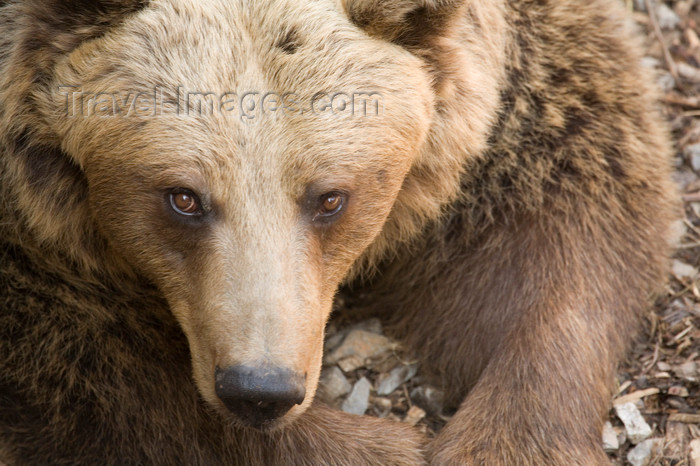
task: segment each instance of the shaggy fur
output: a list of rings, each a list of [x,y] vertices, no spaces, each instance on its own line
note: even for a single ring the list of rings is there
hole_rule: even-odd
[[[2,3],[0,23],[0,459],[9,464],[384,464],[593,465],[607,462],[599,441],[603,415],[608,407],[615,366],[665,274],[675,194],[670,180],[669,145],[650,83],[621,12],[607,0],[347,0],[335,2],[177,0],[72,2],[20,0]],[[387,319],[393,331],[421,356],[460,410],[430,444],[407,425],[333,411],[313,401],[321,364],[323,333],[337,288],[343,283],[367,297],[365,307]],[[261,116],[255,120],[202,114],[174,115],[178,86],[203,92],[290,91],[305,102],[317,92],[372,90],[382,94],[382,114],[371,117],[297,114]],[[225,408],[214,392],[215,368],[265,363],[306,375],[305,401],[262,431],[250,429]],[[163,115],[68,115],[65,84],[90,94],[166,90]],[[191,220],[176,216],[164,200],[171,189],[184,187],[198,194],[204,214]],[[337,219],[318,221],[318,199],[328,192],[344,192],[348,202]]]

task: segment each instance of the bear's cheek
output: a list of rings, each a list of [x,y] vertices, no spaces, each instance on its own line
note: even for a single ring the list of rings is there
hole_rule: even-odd
[[[91,206],[98,228],[106,238],[109,248],[135,271],[155,281],[170,281],[177,280],[185,265],[185,257],[205,234],[205,228],[184,230],[172,227],[162,213],[163,198],[159,193],[126,188],[120,189],[116,183],[112,189],[93,189],[91,196]]]
[[[347,210],[339,221],[330,228],[322,229],[317,232],[320,256],[323,265],[324,277],[330,282],[334,292],[338,284],[344,279],[346,274],[354,262],[374,240],[383,228],[394,204],[401,185],[403,173],[393,176],[393,180],[388,180],[384,170],[377,170],[363,175],[349,201]]]

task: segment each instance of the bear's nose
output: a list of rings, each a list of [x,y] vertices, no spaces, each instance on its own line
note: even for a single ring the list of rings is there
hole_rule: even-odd
[[[285,368],[236,365],[224,369],[216,368],[215,378],[216,394],[229,410],[250,426],[258,428],[284,415],[296,404],[301,404],[305,397],[305,377]]]

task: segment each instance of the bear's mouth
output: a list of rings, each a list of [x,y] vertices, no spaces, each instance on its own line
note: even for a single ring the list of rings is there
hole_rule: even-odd
[[[274,403],[241,401],[233,408],[226,406],[230,411],[234,412],[238,419],[244,423],[248,427],[263,431],[273,430],[277,423],[276,421],[286,414],[291,408]]]

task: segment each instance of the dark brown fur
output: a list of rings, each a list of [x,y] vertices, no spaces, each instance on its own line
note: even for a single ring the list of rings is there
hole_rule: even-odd
[[[501,100],[484,152],[468,157],[461,167],[459,195],[452,199],[434,178],[440,169],[426,163],[412,167],[405,184],[406,197],[400,199],[375,250],[360,258],[349,285],[369,296],[366,306],[376,310],[424,361],[460,408],[442,432],[426,448],[427,460],[435,464],[540,465],[603,464],[607,461],[599,442],[603,415],[608,410],[615,367],[665,274],[674,204],[667,136],[637,54],[604,2],[512,0],[506,3],[503,82],[496,80]],[[0,368],[0,460],[11,464],[415,464],[423,461],[424,439],[409,427],[376,419],[359,418],[313,404],[290,424],[267,434],[241,427],[205,403],[192,376],[191,349],[152,272],[155,262],[140,270],[108,238],[87,199],[96,192],[87,178],[106,163],[82,167],[49,122],[42,95],[56,62],[84,42],[97,38],[146,5],[142,2],[75,2],[67,6],[54,2],[11,2],[0,11],[0,69],[15,86],[0,103]],[[450,99],[470,94],[458,83],[459,64],[446,40],[472,37],[456,27],[467,23],[474,35],[485,26],[473,1],[346,1],[347,15],[371,35],[403,46],[421,59],[436,96],[436,118],[449,112]],[[268,44],[296,57],[313,40],[292,24]],[[325,241],[337,241],[351,250],[358,225],[352,225],[311,243],[318,250]],[[202,240],[158,226],[158,232],[194,251]],[[405,211],[417,203],[426,206],[407,221]],[[131,126],[132,133],[150,130],[147,122]],[[107,174],[97,190],[110,188],[112,181]],[[439,215],[428,216],[431,201]]]
[[[502,93],[503,106],[485,157],[470,164],[462,181],[462,198],[426,230],[427,234],[386,265],[373,287],[369,307],[397,309],[392,319],[395,329],[437,374],[456,402],[467,396],[456,415],[431,446],[429,457],[439,464],[602,464],[608,462],[599,444],[603,418],[609,407],[615,365],[638,327],[639,313],[651,303],[652,293],[663,280],[667,264],[668,226],[672,218],[673,189],[669,183],[666,140],[654,106],[638,79],[638,57],[629,55],[627,38],[613,36],[610,21],[581,6],[576,12],[550,3],[538,8],[527,2],[513,2],[510,23],[514,34],[508,64],[508,84]]]

